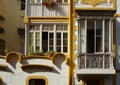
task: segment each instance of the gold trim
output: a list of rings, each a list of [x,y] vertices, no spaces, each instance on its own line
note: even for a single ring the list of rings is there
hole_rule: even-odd
[[[6,59],[6,56],[0,56],[0,58],[5,59]]]
[[[74,17],[75,16],[73,6],[74,8],[74,1],[72,0],[70,0],[70,7],[69,11],[70,9],[69,13],[70,11],[69,18],[70,18],[69,21],[70,25],[69,38],[69,50],[68,48],[69,52],[68,50],[69,54],[69,58],[67,62],[68,62],[70,67],[69,70],[69,85],[74,85],[74,70],[73,72],[74,68],[74,62],[73,64],[74,60],[73,51],[74,53],[73,46],[74,45],[73,36],[74,32],[73,31]]]
[[[24,17],[23,21],[26,25],[29,21],[28,17]]]
[[[48,85],[48,79],[44,76],[30,76],[28,77],[27,77],[26,81],[26,85],[29,85],[29,80],[32,79],[44,79],[45,81],[45,85]]]
[[[116,0],[110,0],[110,3],[114,4],[113,5],[113,7],[108,7],[110,8],[106,7],[91,7],[93,8],[89,7],[79,7],[74,9],[78,10],[82,10],[80,9],[89,10],[116,10]],[[84,1],[89,4],[91,3],[91,5],[95,6],[97,4],[95,3],[99,3],[103,2],[103,0],[99,2],[97,1],[99,0],[95,1],[97,0],[86,0]],[[76,2],[76,0],[73,1]],[[84,2],[83,0],[82,1]],[[93,2],[91,2],[91,1],[92,1]],[[88,2],[89,2],[90,3],[88,3]]]
[[[8,70],[8,66],[0,64],[0,69],[4,70]]]
[[[105,0],[81,0],[81,3],[90,4],[94,6],[98,4],[105,3],[107,1]]]
[[[86,7],[88,8],[73,8],[76,10],[109,10],[113,11],[111,10],[115,11],[117,9],[111,8],[102,8],[104,7],[100,8],[101,7],[94,8],[96,7],[92,8]]]
[[[67,61],[67,57],[62,53],[57,53],[53,55],[52,58],[51,58],[53,63],[54,63],[54,59],[55,57],[59,57],[59,55],[61,55],[66,59],[63,61]]]
[[[29,20],[27,21],[32,22],[68,22],[69,20],[69,18],[67,17],[28,17]]]
[[[120,17],[120,14],[115,14],[115,17]]]
[[[21,62],[22,55],[19,53],[15,52],[11,52],[7,54],[6,58],[6,62],[9,62],[8,57],[9,59],[9,55],[12,59],[12,56],[10,55],[17,55],[18,59],[19,59],[18,62]]]

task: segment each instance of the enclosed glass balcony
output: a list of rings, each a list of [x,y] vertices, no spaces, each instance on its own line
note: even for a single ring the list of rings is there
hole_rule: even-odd
[[[27,7],[28,8],[27,12],[27,16],[36,17],[42,17],[40,16],[49,17],[55,17],[53,16],[57,17],[55,16],[61,17],[62,16],[67,17],[68,15],[69,10],[68,12],[69,6],[69,4],[67,3],[57,3],[54,5],[49,5],[45,3],[44,4],[42,3],[29,3]]]

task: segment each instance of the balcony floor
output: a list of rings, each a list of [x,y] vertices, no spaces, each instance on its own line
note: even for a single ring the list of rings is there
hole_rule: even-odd
[[[80,75],[91,74],[97,74],[108,75],[112,74],[110,75],[115,74],[115,69],[77,69],[76,72],[76,74],[82,74]]]

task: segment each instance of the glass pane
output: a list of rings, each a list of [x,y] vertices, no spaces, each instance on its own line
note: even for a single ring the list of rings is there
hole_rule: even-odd
[[[80,28],[80,33],[79,31],[80,35],[79,34],[80,37],[80,51],[81,53],[85,53],[86,51],[86,39],[85,26],[85,20],[80,20],[80,24],[79,22]]]
[[[57,47],[56,45],[57,49],[57,52],[61,52],[61,33],[57,33]]]
[[[34,38],[33,40],[34,34],[33,33],[29,33],[29,40],[30,46],[33,46],[34,42]]]
[[[48,50],[48,32],[42,32],[42,50],[43,52],[47,52]]]
[[[95,28],[95,23],[93,22],[96,22],[92,19],[91,19],[87,21],[87,52],[90,53],[94,53],[94,34],[95,30],[94,32]]]
[[[64,31],[67,31],[68,27],[68,25],[64,25]]]
[[[48,29],[47,25],[43,25],[42,28],[43,31],[49,30]]]
[[[103,52],[103,43],[102,45],[103,41],[102,38],[103,34],[102,30],[103,32],[103,20],[96,20],[96,52]]]
[[[29,85],[46,85],[46,83],[44,79],[30,79],[29,81]]]
[[[67,33],[63,33],[63,39],[67,39]]]
[[[86,37],[81,37],[80,40],[80,51],[81,53],[85,53],[86,51]]]
[[[37,46],[41,45],[40,44],[40,33],[36,33],[35,39],[36,37],[35,44]]]
[[[57,0],[57,3],[62,3],[62,0]]]
[[[63,30],[63,26],[61,25],[57,25],[56,28],[57,31],[59,31]]]
[[[61,39],[61,33],[57,33],[57,39]]]
[[[53,51],[54,50],[52,45],[51,47],[50,45],[49,50],[49,51]]]
[[[35,37],[38,39],[40,38],[40,34],[41,33],[37,32]]]
[[[33,33],[29,33],[29,38],[33,38]]]
[[[105,52],[109,52],[109,20],[105,20]]]
[[[34,0],[31,0],[31,3],[34,3]]]
[[[68,0],[64,0],[64,2],[68,2]]]
[[[103,21],[101,20],[96,20],[96,35],[102,35],[102,30],[103,24],[102,26]]]
[[[100,85],[100,81],[98,80],[87,80],[86,83],[86,85]]]
[[[49,52],[51,49],[52,51],[54,47],[53,43],[54,45],[54,34],[53,33],[49,33]]]
[[[49,30],[53,31],[54,29],[54,25],[49,25]]]
[[[67,47],[63,47],[63,52],[65,53],[69,52],[68,51]]]
[[[30,39],[30,46],[33,45],[33,39]]]
[[[61,52],[61,47],[57,47],[57,52]]]
[[[37,0],[38,3],[42,2],[40,1],[42,0]]]
[[[97,37],[96,40],[96,52],[103,52],[103,47],[102,49],[103,45],[102,47],[102,41],[101,37]]]
[[[36,46],[35,49],[38,53],[40,48],[39,47],[39,46]]]
[[[67,52],[68,48],[67,50],[68,44],[68,38],[66,37],[68,37],[67,33],[63,33],[63,52]]]

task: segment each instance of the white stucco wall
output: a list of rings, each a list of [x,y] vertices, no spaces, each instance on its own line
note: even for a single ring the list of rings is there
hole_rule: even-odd
[[[1,68],[0,69],[0,77],[2,80],[2,85],[26,85],[26,79],[30,76],[39,76],[37,77],[43,76],[47,78],[48,80],[48,85],[68,85],[69,83],[69,66],[66,61],[65,57],[64,57],[61,55],[56,56],[53,60],[51,59],[47,60],[49,59],[45,59],[38,57],[40,58],[36,58],[32,59],[33,58],[27,59],[22,59],[21,62],[18,62],[18,57],[15,54],[11,55],[7,56],[9,57],[4,58],[0,58],[0,63],[1,61],[0,65],[1,67],[1,63],[9,68],[6,70],[5,70]],[[49,70],[49,69],[45,67],[46,68],[42,67],[44,68],[37,67],[35,68],[33,67],[34,68],[31,67],[23,69],[20,67],[25,65],[27,64],[28,65],[35,65],[33,64],[41,65],[50,66],[52,70]],[[7,61],[6,63],[6,59],[10,59]],[[27,63],[24,63],[25,62]]]
[[[44,72],[42,70],[41,72],[39,68],[38,71],[40,72],[34,72],[34,70],[32,71],[31,69],[31,72],[26,72],[21,70],[20,66],[22,65],[18,63],[17,66],[17,68],[16,69],[10,65],[7,66],[9,66],[9,70],[8,72],[2,71],[0,71],[0,76],[2,79],[2,85],[26,85],[26,81],[27,77],[32,76],[43,76],[47,78],[48,80],[48,85],[68,85],[68,78],[69,80],[68,76],[69,78],[68,74],[69,70],[68,72],[68,66],[63,63],[62,66],[61,70],[58,71],[60,72],[56,72],[56,70]],[[55,68],[55,65],[54,66]]]

